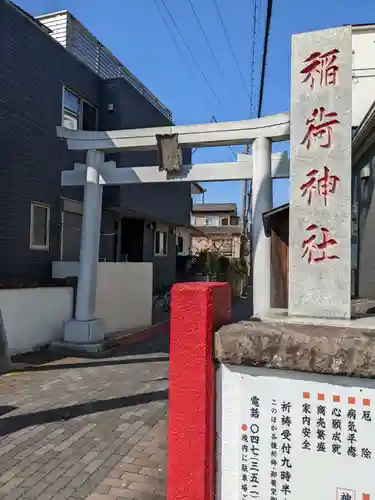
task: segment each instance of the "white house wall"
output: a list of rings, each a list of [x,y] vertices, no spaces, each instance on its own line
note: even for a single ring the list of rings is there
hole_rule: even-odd
[[[353,105],[352,122],[353,126],[358,126],[362,120],[375,99],[375,95],[374,91],[375,85],[375,26],[370,26],[366,27],[353,27],[352,47],[353,49],[353,76],[352,85],[353,93],[352,98]]]
[[[67,48],[68,30],[68,11],[61,11],[63,12],[58,12],[53,15],[39,16],[41,17],[36,18],[51,31],[50,35],[58,42],[63,46]]]
[[[184,228],[178,228],[177,231],[176,236],[179,237],[179,236],[183,238],[183,248],[182,252],[179,252],[178,255],[182,256],[186,256],[190,255],[191,241],[191,233],[188,229]]]

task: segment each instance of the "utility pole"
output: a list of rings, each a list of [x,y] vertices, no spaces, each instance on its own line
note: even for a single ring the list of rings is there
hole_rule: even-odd
[[[247,223],[246,219],[247,203],[248,181],[246,179],[244,182],[243,180],[242,191],[242,204],[241,227],[241,237],[240,256],[242,259],[245,255],[246,240],[247,234],[246,227]]]
[[[249,220],[251,221],[252,194],[249,180],[243,181],[242,200],[242,215],[241,219],[242,223],[241,247],[240,254],[241,258],[245,257],[245,248],[248,247],[247,242],[249,233]],[[261,72],[259,97],[257,113],[257,117],[260,118],[262,114],[265,78],[267,58],[272,14],[273,0],[267,0],[267,6],[265,27],[265,31],[263,51]],[[256,3],[255,1],[254,10],[254,24],[256,21]],[[245,151],[248,155],[250,151],[250,145],[246,145]],[[250,265],[250,256],[248,254],[248,265]],[[248,248],[249,252],[250,253],[250,249]]]
[[[248,195],[250,182],[248,180],[243,181],[242,206],[242,216],[241,221],[242,221],[241,244],[240,257],[244,258],[246,253],[246,249],[248,245],[248,220],[247,216],[248,212]],[[253,119],[254,109],[253,105],[254,101],[254,85],[255,63],[256,28],[257,22],[257,0],[253,0],[253,22],[252,45],[251,70],[250,101],[249,105],[250,105],[249,117]],[[249,154],[250,150],[250,146],[248,143],[245,147],[245,153]]]
[[[248,236],[248,225],[249,221],[248,217],[249,209],[249,203],[250,181],[244,179],[242,187],[242,203],[241,226],[241,238],[240,257],[243,258],[246,256],[246,252]],[[248,144],[245,148],[245,151],[248,155],[250,151],[250,147]]]

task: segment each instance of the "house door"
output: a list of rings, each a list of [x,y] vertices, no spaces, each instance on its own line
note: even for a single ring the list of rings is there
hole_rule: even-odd
[[[278,235],[273,230],[271,238],[271,307],[286,309],[288,306],[288,244]]]
[[[121,239],[121,260],[126,260],[130,262],[142,262],[143,260],[144,225],[144,220],[138,219],[122,218]]]

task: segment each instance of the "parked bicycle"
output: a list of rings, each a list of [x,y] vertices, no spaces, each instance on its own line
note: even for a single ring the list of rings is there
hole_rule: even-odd
[[[159,294],[155,297],[153,304],[153,308],[156,308],[157,305],[160,301],[160,307],[164,312],[168,312],[170,311],[171,299],[171,291],[172,285],[164,285],[161,290]]]

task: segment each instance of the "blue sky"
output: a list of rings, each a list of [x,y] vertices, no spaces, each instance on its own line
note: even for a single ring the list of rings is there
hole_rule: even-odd
[[[242,81],[216,10],[214,0],[191,0],[197,14],[216,56],[220,72],[205,41],[188,0],[164,0],[205,76],[218,98],[215,98],[168,15],[161,0],[14,0],[24,9],[34,15],[65,9],[70,11],[165,104],[172,110],[175,123],[180,124],[209,122],[214,115],[218,121],[246,119],[251,115],[250,99]],[[313,2],[305,0],[274,0],[274,6],[265,87],[263,115],[289,110],[290,66],[290,37],[295,33],[348,24],[375,23],[375,0],[317,0]],[[216,0],[222,16],[248,89],[253,88],[256,102],[260,76],[260,62],[263,40],[266,0],[256,0],[258,15],[254,49],[255,57],[252,65],[253,41],[253,0]],[[241,203],[241,183],[210,183],[204,201],[224,201]],[[194,162],[217,161],[233,161],[233,151],[228,148],[198,150],[194,156]],[[284,203],[288,200],[288,181],[277,181],[274,185],[274,206]],[[159,6],[184,56],[178,50],[155,4]],[[287,149],[287,144],[274,147],[276,151]]]

